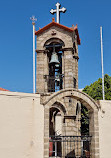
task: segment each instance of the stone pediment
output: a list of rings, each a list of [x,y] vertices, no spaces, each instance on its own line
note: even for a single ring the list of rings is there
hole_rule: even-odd
[[[78,44],[80,44],[80,40],[78,30],[77,25],[74,27],[70,28],[66,26],[60,24],[54,21],[56,20],[53,18],[51,23],[50,23],[44,27],[39,29],[38,31],[35,31],[35,35],[40,35],[46,31],[52,28],[53,27],[58,29],[58,28],[64,31],[71,33],[75,32],[76,36],[77,36],[77,40]],[[54,32],[52,32],[52,35],[54,35]]]

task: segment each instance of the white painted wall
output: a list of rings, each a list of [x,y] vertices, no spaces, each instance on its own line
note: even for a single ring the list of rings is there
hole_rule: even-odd
[[[44,138],[43,140],[44,134],[44,109],[43,105],[40,105],[40,95],[38,94],[19,93],[17,92],[8,92],[0,91],[0,158],[44,158],[43,154],[44,152]],[[99,101],[101,108],[99,111],[99,132],[100,154],[100,158],[111,158],[110,149],[111,151],[111,101]],[[59,118],[59,122],[61,122],[59,117],[58,116],[56,122]],[[55,128],[57,128],[57,129],[61,126]]]
[[[101,101],[103,100],[99,101],[99,103],[101,107],[100,111],[99,112],[99,135],[100,151],[100,158],[111,158],[111,101]]]
[[[43,139],[44,133],[44,110],[43,105],[40,105],[40,95],[36,94],[31,94],[12,92],[6,92],[0,91],[0,158],[43,158],[43,151],[44,143]]]

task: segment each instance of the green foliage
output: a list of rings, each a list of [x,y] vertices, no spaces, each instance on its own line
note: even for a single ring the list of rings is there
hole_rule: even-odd
[[[81,105],[81,135],[89,135],[89,123],[88,110],[82,103]]]
[[[100,77],[97,82],[96,80],[93,84],[89,85],[91,86],[87,86],[83,89],[83,93],[84,92],[86,93],[94,99],[97,100],[102,100],[102,80]],[[84,135],[88,135],[89,133],[89,123],[88,114],[88,110],[83,104],[81,107],[81,134]],[[105,95],[105,99],[107,100],[111,100],[111,77],[106,74],[104,77],[104,83]]]
[[[94,99],[97,100],[101,100],[102,98],[102,80],[100,77],[97,82],[96,80],[93,84],[89,85],[91,86],[87,86],[83,89],[83,93],[84,91],[86,93]],[[111,77],[110,76],[106,74],[104,77],[104,82],[105,96],[106,101],[107,100],[111,100]]]

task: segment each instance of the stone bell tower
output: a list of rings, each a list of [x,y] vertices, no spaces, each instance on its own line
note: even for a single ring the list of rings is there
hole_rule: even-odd
[[[65,136],[80,136],[80,120],[80,114],[81,116],[80,107],[80,103],[77,99],[73,97],[73,93],[72,95],[74,89],[78,89],[78,58],[79,60],[78,53],[78,45],[80,45],[80,40],[78,31],[78,27],[73,25],[71,28],[65,26],[58,23],[59,19],[56,23],[54,18],[52,18],[52,22],[35,32],[35,35],[37,35],[37,50],[36,48],[37,56],[37,62],[36,64],[37,68],[36,87],[36,92],[40,94],[41,94],[41,104],[44,104],[44,109],[45,107],[44,114],[45,123],[44,126],[44,141],[48,140],[54,136],[60,135]],[[44,150],[45,156],[46,154],[48,158],[49,149],[49,145],[46,141],[47,145],[44,145]],[[59,147],[55,152],[55,157],[64,151],[62,151],[63,147]],[[54,102],[50,105],[46,102],[49,98],[53,98]],[[64,13],[65,9],[66,8],[58,9],[59,5],[57,2],[56,6],[59,11],[63,10]],[[60,92],[62,96],[62,98],[60,98],[56,99],[56,95],[60,96],[59,95]],[[51,13],[55,12],[57,10],[51,10]],[[69,92],[70,90],[70,94],[68,94]],[[58,144],[54,145],[55,146]]]
[[[56,92],[62,89],[71,88],[78,88],[78,58],[79,60],[78,53],[78,46],[80,43],[80,39],[79,37],[77,25],[70,28],[62,25],[58,23],[56,23],[54,18],[52,18],[52,22],[41,29],[40,29],[35,33],[37,36],[37,50],[36,48],[37,56],[37,67],[36,92],[39,93],[45,93]]]

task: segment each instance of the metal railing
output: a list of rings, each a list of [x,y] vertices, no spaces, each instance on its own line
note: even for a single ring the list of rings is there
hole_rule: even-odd
[[[89,158],[91,157],[90,150],[91,136],[50,136],[49,143],[49,157],[52,158],[50,157],[60,158],[58,157],[65,158]]]
[[[47,83],[47,91],[50,92],[56,92],[62,89],[63,89],[63,84],[62,86],[63,82],[63,76],[65,75],[61,74],[59,75],[52,76],[48,75],[44,75],[45,80]]]

